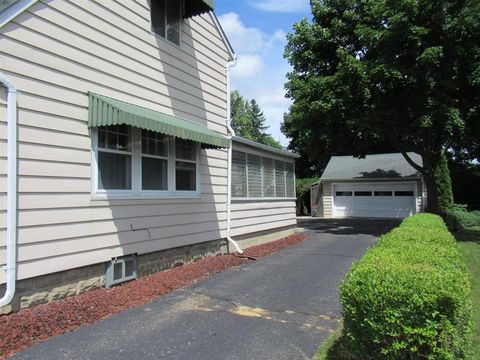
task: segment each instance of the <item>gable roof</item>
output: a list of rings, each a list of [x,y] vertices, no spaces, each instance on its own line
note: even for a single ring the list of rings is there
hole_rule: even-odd
[[[332,156],[320,179],[323,180],[355,180],[378,179],[415,178],[421,177],[420,175],[405,159],[401,153],[392,153],[388,154],[382,154],[366,155],[365,158],[356,158],[352,156]],[[415,163],[422,166],[422,161],[421,156],[412,152],[407,153]]]

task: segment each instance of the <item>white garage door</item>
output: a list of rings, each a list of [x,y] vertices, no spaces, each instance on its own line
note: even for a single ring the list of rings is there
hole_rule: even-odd
[[[358,184],[346,183],[344,184],[333,184],[333,217],[371,217],[394,218],[404,218],[416,212],[415,183],[401,184]]]

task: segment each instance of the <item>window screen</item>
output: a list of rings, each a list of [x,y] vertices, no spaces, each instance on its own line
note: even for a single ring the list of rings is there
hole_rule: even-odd
[[[232,180],[231,178],[232,184],[232,197],[247,197],[246,172],[246,155],[244,152],[234,151],[232,153]]]
[[[274,197],[295,197],[295,189],[294,164],[273,159],[268,157],[264,157],[254,154],[233,150],[232,155],[232,197],[254,198],[261,197],[265,198]]]
[[[247,171],[248,181],[247,179],[248,185],[248,197],[262,197],[262,174],[261,157],[256,155],[251,154],[247,154]]]
[[[285,197],[285,185],[284,162],[276,160],[275,161],[275,183],[276,197]]]
[[[274,165],[274,160],[269,158],[262,158],[263,174],[263,196],[266,197],[274,197],[275,195],[275,188]]]
[[[294,167],[293,163],[285,163],[285,167],[286,185],[286,196],[289,197],[294,197],[295,195],[295,186],[294,171]]]

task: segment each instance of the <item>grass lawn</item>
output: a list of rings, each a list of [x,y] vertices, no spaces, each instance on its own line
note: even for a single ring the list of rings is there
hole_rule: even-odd
[[[473,355],[472,360],[480,360],[480,229],[475,228],[457,234],[456,237],[462,250],[468,268],[471,273],[473,304],[473,320],[474,324],[473,329],[474,333],[473,342]],[[314,360],[354,360],[345,349],[345,340],[340,329],[329,337],[322,345]]]
[[[472,283],[473,305],[473,318],[474,324],[473,329],[474,333],[473,344],[473,356],[472,360],[480,360],[480,284],[480,231],[470,231],[458,234],[457,238],[462,249],[465,260],[472,275],[471,279]]]

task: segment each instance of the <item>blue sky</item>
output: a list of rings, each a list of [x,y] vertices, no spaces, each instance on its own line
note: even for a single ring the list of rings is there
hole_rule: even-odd
[[[237,89],[244,97],[257,100],[267,119],[266,124],[271,127],[266,131],[285,146],[289,143],[280,130],[280,125],[283,118],[283,113],[287,111],[291,101],[285,98],[284,84],[286,80],[285,75],[290,69],[288,62],[282,57],[286,43],[286,34],[292,31],[294,23],[305,17],[310,17],[310,11],[309,0],[215,0],[215,11],[239,59],[238,63],[231,71],[231,85],[233,89]]]

